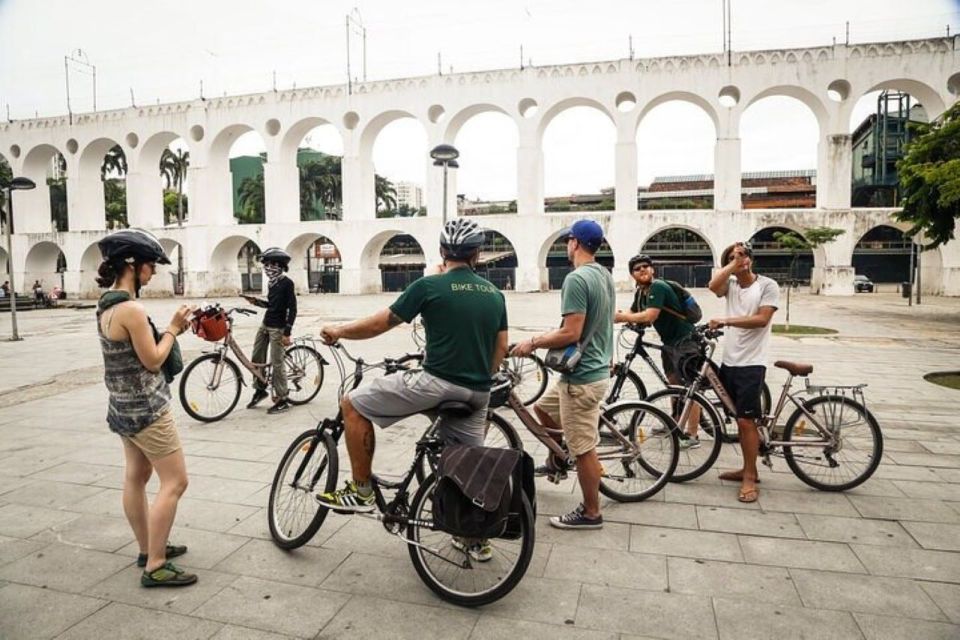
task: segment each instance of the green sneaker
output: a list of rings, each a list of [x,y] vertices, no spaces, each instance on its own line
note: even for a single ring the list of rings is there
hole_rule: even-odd
[[[144,571],[141,576],[141,585],[144,587],[174,587],[187,586],[196,583],[198,579],[196,575],[184,571],[169,561],[151,572]]]
[[[167,560],[183,555],[187,552],[187,547],[183,545],[174,545],[167,543],[165,554]],[[137,562],[137,566],[141,568],[145,567],[148,559],[148,555],[142,553],[138,555]]]
[[[451,540],[451,546],[460,551],[468,554],[474,560],[478,562],[489,562],[492,558],[492,547],[488,539],[473,539],[454,536]]]
[[[376,509],[375,497],[372,492],[367,496],[361,495],[355,482],[349,479],[343,489],[328,493],[318,493],[315,498],[319,504],[337,512],[372,512]]]

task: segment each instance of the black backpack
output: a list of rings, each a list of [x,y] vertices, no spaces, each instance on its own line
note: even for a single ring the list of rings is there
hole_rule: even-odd
[[[677,297],[680,303],[680,309],[675,310],[668,307],[663,307],[663,310],[680,319],[695,324],[701,321],[702,317],[702,310],[691,293],[676,281],[663,279],[662,281],[669,285]],[[637,299],[635,303],[636,310],[640,309],[639,297],[641,292],[638,290],[636,295]]]
[[[438,480],[432,496],[434,525],[442,531],[458,536],[472,538],[520,537],[519,515],[526,486],[533,490],[533,463],[529,455],[516,450],[451,444],[443,449],[437,471]],[[535,497],[529,493],[528,498],[533,506]]]

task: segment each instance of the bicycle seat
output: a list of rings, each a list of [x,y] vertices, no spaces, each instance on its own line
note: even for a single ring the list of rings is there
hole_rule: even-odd
[[[438,414],[443,417],[454,418],[470,416],[474,411],[474,407],[467,403],[458,401],[444,401],[437,405],[434,410]]]
[[[776,367],[787,370],[791,375],[804,377],[810,374],[814,369],[813,365],[783,361],[781,360],[774,363]]]

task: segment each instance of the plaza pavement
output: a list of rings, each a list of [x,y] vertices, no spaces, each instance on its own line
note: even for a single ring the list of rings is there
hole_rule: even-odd
[[[539,514],[535,555],[525,578],[507,598],[479,610],[460,609],[441,602],[418,579],[401,542],[368,519],[331,516],[307,547],[285,554],[268,540],[265,507],[274,467],[293,436],[334,410],[337,374],[330,366],[319,398],[276,418],[241,408],[219,424],[199,425],[174,404],[191,480],[171,538],[191,548],[180,564],[200,574],[199,584],[182,590],[142,589],[134,562],[137,548],[121,510],[122,450],[104,423],[106,394],[100,378],[100,355],[91,310],[54,310],[21,314],[22,343],[0,342],[0,638],[359,638],[504,638],[579,640],[623,638],[960,638],[960,392],[928,384],[921,374],[960,364],[960,299],[928,298],[912,308],[892,293],[851,298],[794,297],[793,322],[838,328],[836,337],[773,338],[773,357],[813,362],[816,382],[868,382],[867,399],[885,431],[885,456],[873,479],[846,494],[820,493],[799,482],[777,458],[773,473],[762,467],[759,503],[738,504],[735,485],[718,480],[719,469],[737,467],[737,449],[725,445],[719,465],[694,483],[671,485],[647,503],[604,503],[606,526],[598,532],[562,532],[550,528],[545,519],[575,507],[578,492],[571,480],[557,486],[538,481]],[[296,333],[316,332],[322,322],[350,319],[385,306],[394,296],[302,296]],[[558,294],[507,294],[513,338],[557,324]],[[378,431],[377,469],[399,469],[410,457],[417,428]],[[408,329],[401,328],[355,349],[366,356],[398,355],[413,347]],[[165,322],[175,303],[169,300],[145,302],[158,323]],[[239,319],[239,340],[249,347],[258,319]],[[719,302],[697,291],[708,316],[720,310]],[[181,341],[189,358],[204,345],[187,335]],[[0,316],[0,338],[9,337],[9,316]]]

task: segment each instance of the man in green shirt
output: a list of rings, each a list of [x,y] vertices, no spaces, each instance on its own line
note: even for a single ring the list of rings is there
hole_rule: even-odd
[[[629,260],[629,269],[637,287],[635,298],[629,312],[618,310],[614,321],[645,325],[653,325],[660,337],[662,343],[661,358],[664,373],[671,385],[684,385],[680,369],[680,360],[699,353],[698,345],[693,339],[694,325],[687,320],[680,300],[670,284],[656,277],[655,264],[648,255],[637,255]],[[693,405],[684,434],[680,441],[681,449],[699,448],[698,430],[700,415],[700,406]]]
[[[562,429],[569,454],[576,459],[577,473],[584,501],[569,514],[551,518],[550,523],[554,527],[568,529],[598,529],[602,527],[599,498],[599,485],[603,469],[596,454],[600,407],[608,386],[613,352],[613,324],[615,305],[615,288],[610,272],[595,261],[595,254],[604,240],[602,227],[593,220],[579,220],[567,231],[567,254],[575,268],[564,280],[561,293],[561,312],[563,320],[560,328],[532,338],[517,345],[511,354],[517,356],[527,356],[538,348],[561,348],[583,341],[581,359],[572,373],[562,375],[561,380],[541,397],[534,408],[542,424],[551,429]],[[563,473],[549,458],[547,464],[537,469],[538,474],[556,477]]]
[[[383,377],[350,392],[342,399],[346,443],[351,463],[352,479],[347,481],[345,489],[317,495],[318,503],[339,511],[369,512],[376,508],[370,477],[375,444],[373,424],[386,427],[411,415],[431,410],[444,401],[459,401],[471,405],[475,411],[467,417],[456,421],[445,420],[441,426],[441,435],[447,443],[482,445],[485,437],[487,409],[493,373],[498,370],[507,349],[507,314],[503,295],[496,287],[473,272],[484,237],[483,230],[472,220],[459,218],[446,223],[440,238],[440,248],[445,267],[444,273],[424,277],[412,283],[390,307],[366,318],[345,324],[322,327],[321,336],[326,344],[333,344],[342,339],[364,340],[377,336],[400,324],[422,316],[426,335],[425,359],[422,372],[405,372]]]

